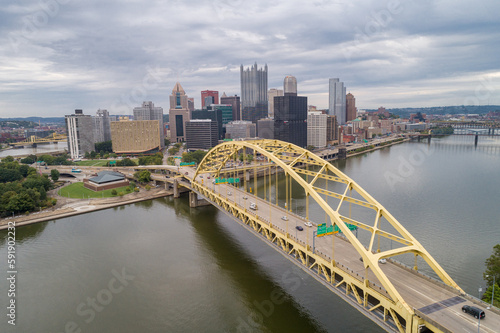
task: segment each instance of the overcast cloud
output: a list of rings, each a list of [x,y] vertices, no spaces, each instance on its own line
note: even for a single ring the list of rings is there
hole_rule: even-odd
[[[3,0],[0,11],[0,117],[29,116],[61,116],[72,113],[75,108],[82,108],[86,114],[94,114],[98,108],[106,108],[113,114],[127,114],[144,100],[151,100],[168,112],[170,93],[177,79],[200,108],[200,91],[206,89],[240,95],[239,65],[247,67],[257,62],[259,66],[269,65],[269,88],[281,88],[284,76],[291,75],[297,76],[299,94],[309,97],[308,103],[323,108],[328,108],[328,78],[338,77],[355,96],[358,108],[439,106],[446,105],[500,104],[500,0],[471,1],[449,0],[335,0],[286,0],[264,1],[222,0],[207,1],[195,0],[147,1],[125,0],[116,1],[76,0]]]

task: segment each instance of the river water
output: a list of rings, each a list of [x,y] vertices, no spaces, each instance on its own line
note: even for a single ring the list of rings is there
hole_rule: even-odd
[[[34,154],[38,156],[52,152],[61,151],[67,148],[67,142],[59,142],[61,143],[43,144],[39,144],[36,148],[30,147],[20,148],[8,149],[0,152],[0,158],[8,156],[16,156],[23,155]]]
[[[380,328],[224,214],[213,207],[189,208],[187,198],[176,199],[164,198],[24,227],[16,229],[17,278],[16,283],[16,327],[7,324],[6,314],[8,285],[4,277],[0,283],[0,308],[4,309],[0,321],[0,332],[86,332],[382,332]],[[390,211],[424,246],[463,289],[475,296],[482,282],[484,260],[491,255],[493,245],[500,243],[499,212],[500,139],[481,137],[478,146],[474,147],[473,138],[453,136],[419,143],[415,142],[401,144],[335,163],[341,170],[355,180]],[[6,231],[0,233],[0,271],[7,276],[7,260]],[[291,207],[300,213],[304,203],[298,196]]]

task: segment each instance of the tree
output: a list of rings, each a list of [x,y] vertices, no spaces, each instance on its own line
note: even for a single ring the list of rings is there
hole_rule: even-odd
[[[26,164],[32,164],[36,162],[37,158],[37,156],[32,154],[20,160],[21,163]]]
[[[19,166],[19,171],[23,177],[27,177],[29,169],[29,166],[27,164],[23,164]]]
[[[47,199],[47,195],[45,189],[41,186],[38,191],[40,195],[40,200],[45,201]]]
[[[59,179],[60,175],[60,172],[56,169],[52,169],[51,172],[51,179],[55,182]]]
[[[2,159],[2,163],[7,162],[13,162],[14,160],[14,158],[13,157],[9,155],[10,156],[7,156],[3,158]]]
[[[115,196],[117,195],[117,193],[116,189],[113,189],[111,192],[112,195]]]
[[[493,247],[493,254],[485,261],[486,269],[483,275],[485,281],[487,282],[488,286],[492,286],[495,277],[496,283],[500,283],[500,244],[498,244]]]
[[[0,168],[0,181],[1,183],[17,181],[17,180],[21,180],[23,178],[19,170],[8,169]]]
[[[207,152],[206,152],[202,150],[197,150],[193,152],[186,152],[182,154],[182,161],[185,162],[189,163],[191,162],[195,162],[198,164],[202,161]]]
[[[100,152],[101,156],[104,155],[105,152],[111,153],[112,151],[112,141],[105,141],[103,142],[95,143],[95,151],[96,151]]]
[[[170,140],[166,138],[164,140],[164,144],[167,148],[170,144]]]
[[[139,182],[144,183],[151,181],[151,175],[150,171],[146,170],[142,170],[134,173],[134,176]]]

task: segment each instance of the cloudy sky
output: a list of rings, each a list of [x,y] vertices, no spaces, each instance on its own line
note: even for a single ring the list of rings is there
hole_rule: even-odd
[[[194,97],[196,107],[200,106],[200,91],[207,89],[240,95],[239,65],[249,66],[256,62],[262,67],[266,62],[269,67],[269,88],[281,88],[285,75],[297,76],[299,94],[309,96],[309,104],[328,108],[328,78],[339,77],[354,96],[359,108],[500,104],[500,0],[434,0],[287,0],[261,1],[246,0],[148,0],[2,0],[0,12],[0,117],[29,116],[63,116],[80,107],[87,114],[94,114],[98,108],[106,108],[113,114],[127,114],[144,100],[151,100],[168,111],[168,97],[176,81],[180,81],[189,96]]]

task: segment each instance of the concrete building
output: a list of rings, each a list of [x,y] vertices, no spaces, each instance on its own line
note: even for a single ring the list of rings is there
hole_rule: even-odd
[[[284,91],[280,89],[277,89],[273,88],[268,90],[268,116],[271,118],[275,117],[274,116],[274,97],[279,96],[284,96]]]
[[[191,113],[191,118],[192,120],[199,119],[208,119],[213,121],[217,123],[218,133],[218,137],[219,141],[224,139],[224,135],[223,118],[222,110],[218,109],[214,110],[196,110]]]
[[[329,115],[328,114],[327,121],[327,133],[326,131],[327,139],[327,144],[331,145],[335,145],[340,143],[340,137],[338,125],[337,121],[335,116]]]
[[[254,138],[256,135],[256,125],[250,121],[233,121],[226,125],[226,138],[233,139]]]
[[[151,120],[158,120],[160,124],[160,128],[161,146],[164,147],[164,134],[163,127],[164,129],[163,120],[163,108],[159,107],[155,107],[153,101],[144,101],[141,107],[136,107],[133,109],[134,121]]]
[[[295,77],[293,76],[286,76],[284,80],[284,93],[292,93],[297,94],[297,81]]]
[[[84,115],[82,109],[76,109],[74,114],[70,115],[65,115],[65,119],[67,135],[68,146],[71,158],[74,159],[83,157],[85,153],[94,151],[95,147],[93,123],[92,117],[89,115]]]
[[[262,139],[274,139],[274,120],[275,119],[268,118],[264,119],[258,120],[257,125],[258,137]]]
[[[219,104],[219,93],[218,91],[204,90],[206,91],[201,91],[201,93],[202,109],[203,109],[212,104]]]
[[[188,108],[191,112],[195,110],[194,99],[195,98],[188,98]]]
[[[232,121],[241,120],[240,98],[240,97],[236,95],[227,97],[225,93],[221,96],[220,103],[223,104],[230,104],[232,107],[233,115],[232,119],[234,120]]]
[[[328,115],[335,115],[340,126],[346,123],[346,88],[344,87],[344,83],[339,81],[339,78],[331,78],[329,81],[329,110]]]
[[[96,112],[96,116],[92,117],[94,122],[93,126],[94,130],[94,140],[97,144],[99,142],[110,141],[111,139],[111,134],[110,125],[111,119],[107,110],[100,109]]]
[[[191,112],[188,106],[188,98],[179,82],[177,82],[172,91],[172,93],[170,96],[170,102],[169,117],[171,138],[170,141],[174,143],[179,142],[185,141],[185,135],[186,131],[185,127],[185,123],[191,119]]]
[[[349,92],[346,96],[346,122],[356,119],[357,115],[357,110],[355,104],[355,100],[354,96],[350,93]]]
[[[251,68],[243,69],[243,65],[240,66],[241,96],[242,120],[251,121],[255,123],[260,119],[267,117],[268,109],[268,99],[267,95],[268,85],[268,68],[266,63],[265,68],[257,69],[257,62]]]
[[[192,119],[186,123],[186,146],[188,150],[208,150],[214,147],[218,144],[218,123],[209,119]]]
[[[161,149],[160,124],[158,120],[139,120],[137,121],[123,121],[111,122],[111,127],[112,147],[114,152],[118,154],[124,154],[131,153],[135,154],[142,153],[155,152]]]
[[[324,114],[320,112],[309,112],[307,120],[307,146],[311,145],[317,148],[324,148],[327,144],[327,121],[328,115]]]

